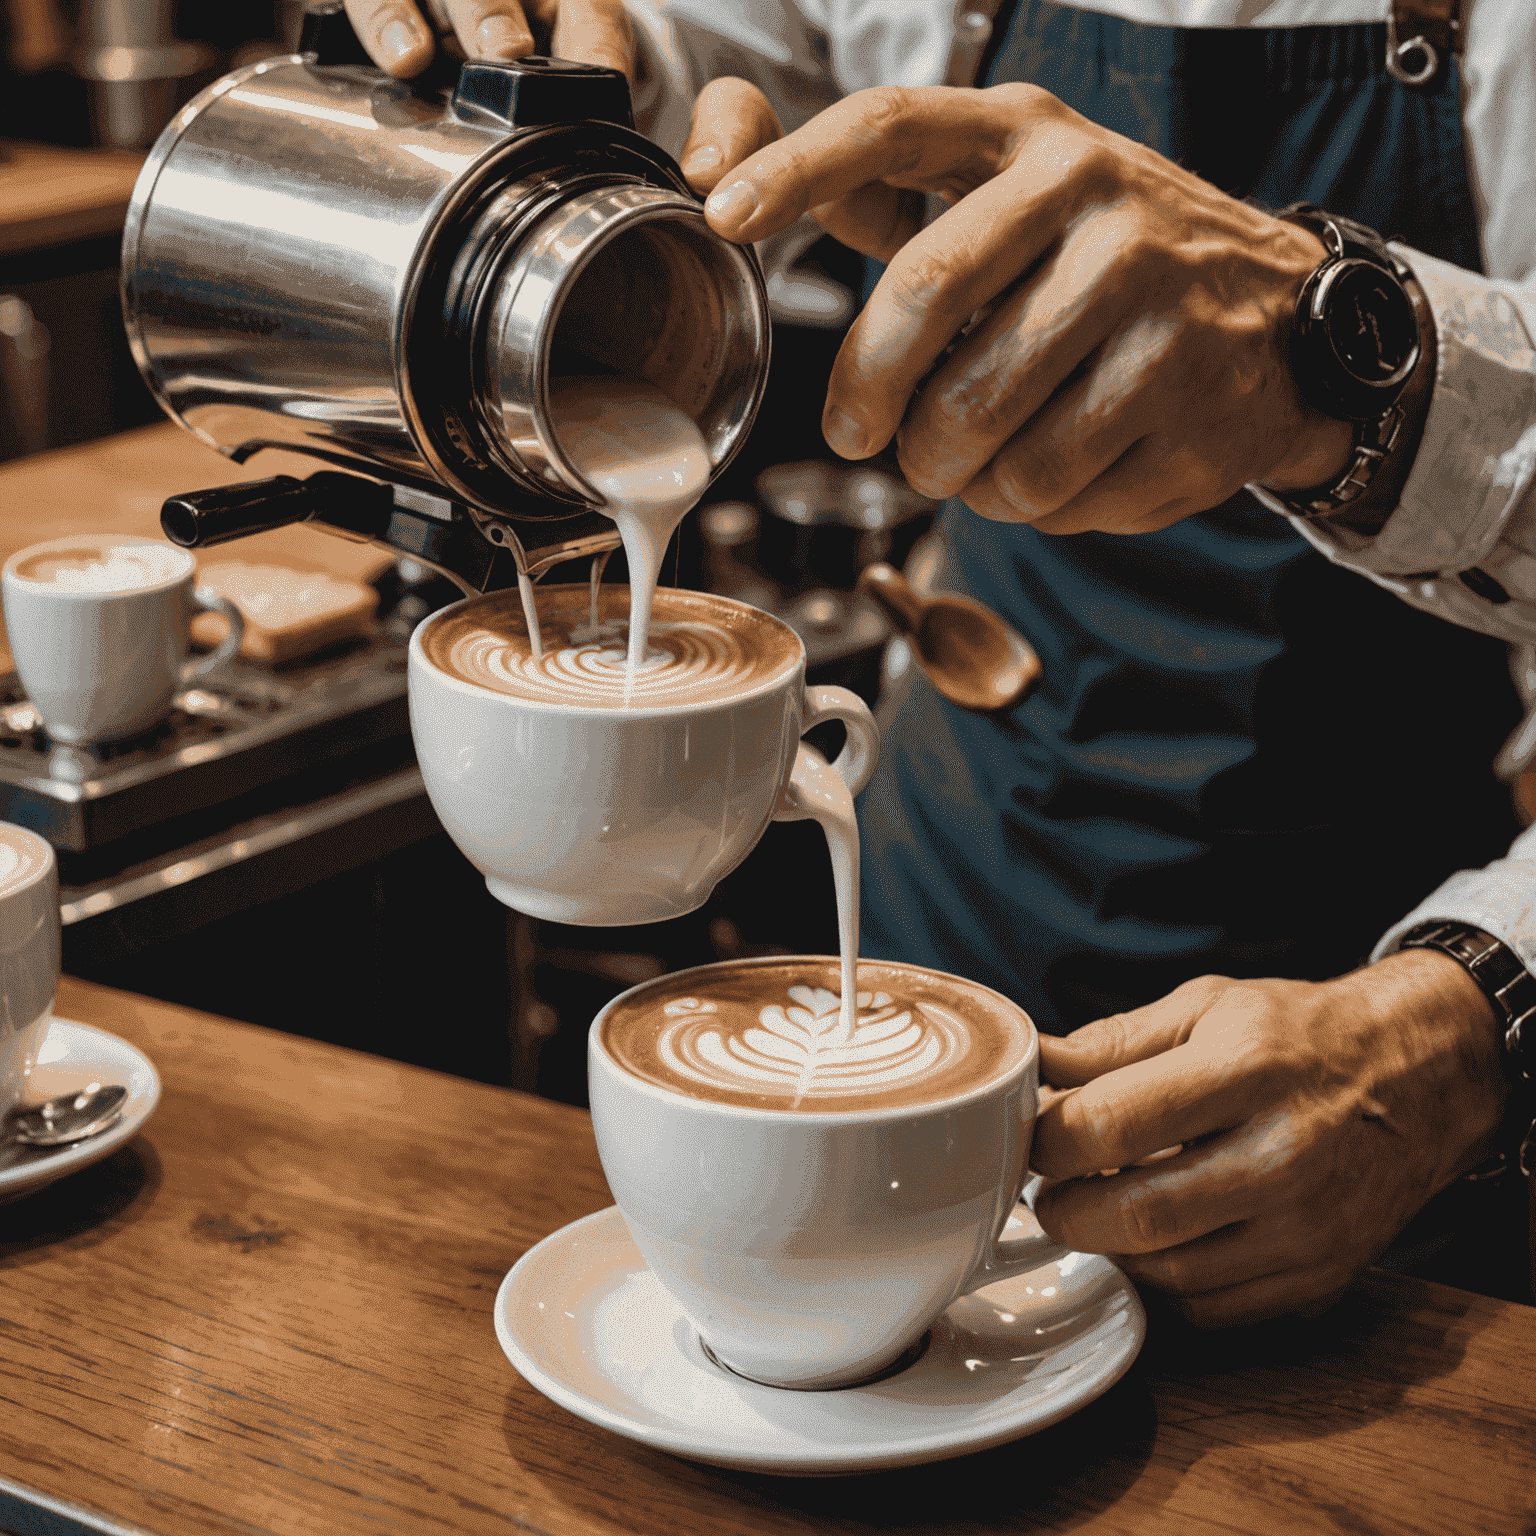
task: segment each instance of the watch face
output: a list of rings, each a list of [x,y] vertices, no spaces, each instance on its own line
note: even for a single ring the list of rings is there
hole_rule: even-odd
[[[1374,264],[1361,260],[1341,261],[1327,286],[1323,311],[1324,323],[1335,356],[1349,374],[1366,385],[1388,385],[1396,381],[1411,364],[1418,341],[1417,326],[1410,299],[1401,286]]]

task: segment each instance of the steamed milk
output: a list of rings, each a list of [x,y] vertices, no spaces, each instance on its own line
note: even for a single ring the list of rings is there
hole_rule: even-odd
[[[660,626],[653,626],[660,568],[670,536],[707,487],[712,468],[706,444],[694,420],[657,388],[637,379],[569,377],[551,382],[549,418],[570,463],[607,499],[605,510],[618,526],[630,571],[627,636],[620,648],[621,625],[610,595],[599,591],[595,567],[585,606],[575,600],[576,588],[536,589],[522,576],[516,601],[482,602],[430,630],[423,646],[429,659],[447,674],[526,699],[584,707],[647,708],[730,699],[798,663],[799,643],[777,621],[710,604],[707,595],[670,590],[661,600]],[[840,1039],[858,1036],[855,972],[858,949],[858,833],[851,798],[840,776],[825,768],[808,807],[828,838],[837,898],[842,973],[832,999]],[[882,1029],[884,1016],[867,1026]]]
[[[575,467],[606,498],[608,515],[616,522],[629,564],[631,594],[626,665],[632,675],[649,663],[665,666],[665,657],[648,657],[647,642],[654,594],[667,544],[683,516],[694,506],[708,484],[711,468],[707,447],[696,423],[663,393],[640,380],[622,378],[569,378],[553,382],[550,393],[551,420],[560,444]]]
[[[984,987],[893,963],[862,961],[855,1018],[842,1017],[836,966],[766,960],[660,979],[615,1006],[602,1026],[602,1041],[609,1055],[629,1072],[670,1091],[726,1104],[802,1113],[914,1106],[948,1100],[996,1080],[1013,1069],[1028,1048],[1027,1034],[1010,1004]]]
[[[6,823],[0,823],[0,899],[25,885],[47,868],[48,858],[35,835]]]
[[[634,608],[629,588],[599,588],[595,596],[584,586],[537,587],[535,599],[543,644],[536,653],[517,594],[503,593],[483,598],[433,624],[423,635],[426,658],[441,672],[497,692],[554,705],[606,709],[654,708],[734,699],[780,678],[799,664],[799,645],[792,631],[770,616],[697,592],[663,587],[652,595],[649,657],[641,672],[631,677],[627,664],[626,619]]]
[[[101,594],[149,589],[183,576],[189,563],[185,551],[173,546],[153,543],[83,543],[77,547],[60,544],[41,552],[15,566],[15,575],[22,580],[62,591]]]

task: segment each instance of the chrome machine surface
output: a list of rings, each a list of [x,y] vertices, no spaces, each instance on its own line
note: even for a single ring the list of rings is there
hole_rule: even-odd
[[[136,186],[122,247],[124,316],[136,360],[167,414],[238,463],[269,447],[301,451],[344,471],[194,494],[168,502],[163,525],[177,543],[207,544],[311,516],[386,541],[477,591],[617,543],[613,523],[592,513],[602,499],[571,465],[549,423],[549,382],[565,373],[625,373],[659,385],[701,425],[717,474],[747,434],[765,385],[770,322],[761,274],[753,254],[716,238],[672,160],[632,129],[626,81],[618,73],[547,59],[466,63],[442,86],[397,81],[361,63],[326,63],[324,46],[245,67],[218,81],[178,115],[156,145]]]

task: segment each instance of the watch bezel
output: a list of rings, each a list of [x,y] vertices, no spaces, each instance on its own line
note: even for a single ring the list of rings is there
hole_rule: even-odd
[[[1375,233],[1306,205],[1284,211],[1279,216],[1315,229],[1329,252],[1304,282],[1296,304],[1290,339],[1290,363],[1296,386],[1307,402],[1332,418],[1358,423],[1380,420],[1399,401],[1421,357],[1422,341],[1418,318],[1398,266]],[[1391,294],[1397,313],[1381,315],[1382,327],[1412,338],[1401,363],[1386,376],[1365,379],[1348,365],[1336,339],[1338,318],[1334,301],[1344,278],[1364,270],[1380,280],[1382,289]]]

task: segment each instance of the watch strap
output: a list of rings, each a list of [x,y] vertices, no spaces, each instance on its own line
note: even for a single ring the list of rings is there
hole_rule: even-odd
[[[1513,1162],[1527,1178],[1536,1166],[1536,1022],[1536,980],[1510,946],[1485,931],[1462,922],[1444,921],[1419,925],[1402,938],[1399,948],[1435,948],[1460,963],[1487,997],[1499,1022],[1503,1061],[1510,1092],[1503,1147],[1496,1157],[1499,1166],[1477,1170],[1469,1177],[1486,1177]]]
[[[1282,501],[1292,514],[1308,521],[1324,521],[1336,518],[1339,513],[1361,498],[1369,488],[1375,473],[1396,445],[1405,417],[1402,407],[1394,404],[1385,415],[1374,422],[1357,423],[1351,461],[1336,481],[1305,490],[1269,493]]]

